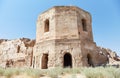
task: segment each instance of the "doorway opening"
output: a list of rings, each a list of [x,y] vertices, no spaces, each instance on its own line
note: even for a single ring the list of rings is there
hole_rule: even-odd
[[[48,67],[48,54],[43,54],[42,59],[42,69],[47,69]]]
[[[92,59],[90,54],[87,54],[87,59],[89,66],[92,66],[93,67]]]
[[[72,68],[72,57],[70,53],[66,53],[64,56],[64,67],[68,67]]]

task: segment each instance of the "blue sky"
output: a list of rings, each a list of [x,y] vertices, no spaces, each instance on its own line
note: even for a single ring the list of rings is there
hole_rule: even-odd
[[[120,0],[0,0],[0,39],[13,39],[25,37],[33,39],[35,39],[36,31],[36,21],[39,14],[48,9],[54,6],[65,5],[74,5],[79,7],[91,13],[92,17],[92,24],[94,40],[97,44],[99,46],[112,49],[112,50],[117,52],[120,56],[120,41],[119,43],[120,37]]]

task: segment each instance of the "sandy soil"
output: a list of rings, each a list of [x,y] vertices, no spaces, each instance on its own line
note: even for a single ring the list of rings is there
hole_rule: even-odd
[[[83,75],[79,74],[64,74],[66,75],[61,75],[57,77],[59,78],[87,78]],[[26,75],[25,75],[15,75],[10,78],[34,78]],[[45,76],[43,77],[39,77],[42,78],[50,78],[52,77]],[[0,76],[0,78],[7,78],[4,76]]]

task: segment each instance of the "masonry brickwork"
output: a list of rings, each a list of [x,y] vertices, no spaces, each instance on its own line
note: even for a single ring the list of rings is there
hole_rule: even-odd
[[[93,42],[92,25],[92,19],[90,13],[79,8],[74,6],[56,6],[44,12],[38,16],[37,24],[36,39],[36,44],[34,48],[33,57],[33,67],[42,69],[54,67],[71,67],[90,66],[94,66],[100,64],[106,63],[107,59],[105,56],[101,56],[97,57],[98,56],[98,53],[96,49],[96,45],[94,41]],[[100,61],[99,58],[104,58],[104,60]],[[97,58],[97,61],[96,59]]]

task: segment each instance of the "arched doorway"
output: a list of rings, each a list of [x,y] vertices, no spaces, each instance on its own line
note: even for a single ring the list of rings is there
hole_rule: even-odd
[[[47,69],[48,67],[48,54],[43,54],[42,59],[42,69]]]
[[[87,54],[87,59],[89,66],[93,66],[93,64],[92,59],[90,54]]]
[[[72,57],[70,53],[66,53],[64,56],[64,67],[72,67]]]

